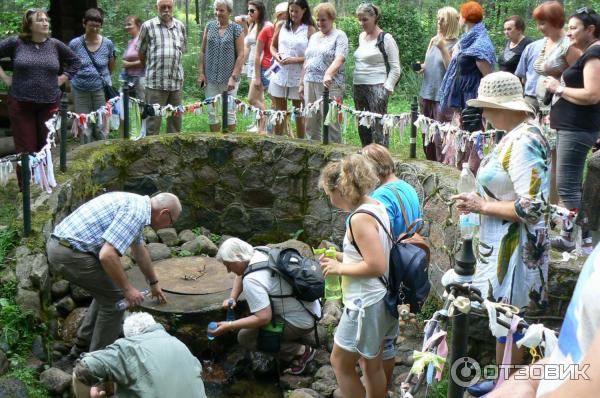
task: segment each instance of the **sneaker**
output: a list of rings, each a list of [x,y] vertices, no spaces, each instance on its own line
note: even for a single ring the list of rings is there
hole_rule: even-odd
[[[302,374],[305,370],[307,365],[314,357],[316,352],[313,348],[309,346],[305,346],[304,353],[296,360],[292,364],[292,365],[286,372],[293,375],[298,375]]]
[[[493,390],[494,386],[494,381],[492,380],[485,380],[485,381],[478,383],[475,384],[469,387],[467,387],[467,392],[470,394],[475,397],[481,397],[487,394]]]
[[[257,133],[259,131],[257,126],[255,125],[247,129],[247,132],[250,133]]]
[[[574,250],[575,248],[575,242],[572,241],[564,238],[565,237],[560,236],[555,238],[551,239],[551,247],[556,250],[560,252],[570,252]]]

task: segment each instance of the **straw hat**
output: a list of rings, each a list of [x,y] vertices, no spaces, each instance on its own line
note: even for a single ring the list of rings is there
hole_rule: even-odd
[[[507,72],[497,72],[486,75],[482,79],[479,86],[477,99],[467,100],[467,105],[480,108],[492,108],[535,113],[532,107],[526,103],[523,97],[523,89],[519,78],[512,74]]]
[[[277,16],[282,13],[284,13],[288,11],[288,3],[287,1],[285,2],[278,3],[275,9],[275,16]]]

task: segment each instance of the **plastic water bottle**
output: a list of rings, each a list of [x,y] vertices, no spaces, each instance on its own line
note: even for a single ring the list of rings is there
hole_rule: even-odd
[[[338,300],[342,299],[342,291],[340,277],[339,275],[330,275],[325,278],[325,300]],[[334,247],[328,247],[330,248],[313,249],[314,255],[319,255],[323,254],[329,258],[336,259],[336,251]]]
[[[118,310],[123,311],[130,307],[130,305],[129,301],[125,298],[124,298],[120,300],[115,304],[115,308]],[[147,289],[145,289],[140,292],[143,296],[145,296],[149,294],[149,290]]]
[[[235,302],[236,301],[232,298],[231,297],[228,301],[228,307],[226,315],[226,321],[233,321],[236,319],[234,310],[232,307]]]
[[[479,214],[469,212],[469,213],[460,214],[459,219],[460,232],[462,238],[472,238],[476,227],[479,225]],[[458,193],[468,193],[476,191],[476,180],[467,163],[463,163],[463,165],[457,188]]]
[[[218,326],[217,322],[213,321],[208,324],[208,330],[207,337],[209,341],[211,341],[215,339],[215,336],[211,335],[210,332],[213,331],[218,328]]]

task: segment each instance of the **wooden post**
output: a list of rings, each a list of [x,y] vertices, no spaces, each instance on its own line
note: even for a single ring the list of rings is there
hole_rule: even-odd
[[[29,153],[21,153],[21,172],[22,184],[23,206],[23,232],[24,236],[28,236],[31,232],[31,209],[30,186],[30,181],[31,177],[30,172]]]
[[[414,96],[411,106],[411,124],[410,147],[410,153],[409,157],[413,159],[416,158],[416,152],[417,132],[417,128],[415,124],[417,120],[418,116],[418,103],[417,98],[418,97]]]

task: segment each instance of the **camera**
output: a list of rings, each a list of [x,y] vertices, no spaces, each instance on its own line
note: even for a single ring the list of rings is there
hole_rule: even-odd
[[[421,70],[422,70],[422,66],[421,63],[417,62],[416,62],[412,64],[413,71],[418,72]]]

